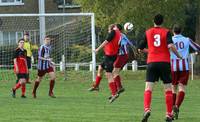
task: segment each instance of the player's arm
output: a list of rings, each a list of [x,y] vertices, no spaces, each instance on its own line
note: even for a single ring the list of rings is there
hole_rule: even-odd
[[[28,67],[27,60],[25,60],[25,63],[27,71],[29,72]],[[25,55],[27,58],[27,51],[25,49]]]
[[[17,63],[17,56],[18,54],[17,49],[14,53],[14,58],[13,62],[14,60],[14,64],[16,72],[17,73],[19,73],[19,69]]]
[[[199,45],[191,40],[190,38],[189,40],[189,44],[192,49],[198,52],[200,52],[200,45]]]
[[[96,53],[100,50],[108,43],[111,41],[113,40],[111,39],[113,39],[115,35],[115,31],[113,29],[108,35],[106,39],[95,51]]]
[[[172,38],[172,36],[170,32],[168,32],[167,35],[167,41],[168,47],[178,58],[182,59],[182,57],[178,52],[176,48],[173,43]]]
[[[140,43],[138,47],[138,52],[139,52],[142,53],[140,52],[148,53],[148,49],[146,48],[147,46],[147,41],[146,36],[145,34],[144,38]]]

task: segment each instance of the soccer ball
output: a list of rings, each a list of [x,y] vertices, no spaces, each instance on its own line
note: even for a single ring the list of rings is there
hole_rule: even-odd
[[[133,24],[129,22],[126,22],[124,25],[124,30],[128,32],[132,31],[133,29]]]

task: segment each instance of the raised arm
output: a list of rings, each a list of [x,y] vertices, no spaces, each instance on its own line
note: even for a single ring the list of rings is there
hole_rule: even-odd
[[[108,35],[106,39],[95,51],[96,53],[100,50],[108,43],[111,41],[113,40],[111,39],[113,39],[115,35],[115,31],[113,29]]]

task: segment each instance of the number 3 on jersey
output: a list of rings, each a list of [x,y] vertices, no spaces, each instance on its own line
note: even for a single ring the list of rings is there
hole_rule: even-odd
[[[154,37],[155,41],[154,39],[154,45],[155,47],[159,47],[161,45],[160,36],[161,35],[158,34],[154,35]]]

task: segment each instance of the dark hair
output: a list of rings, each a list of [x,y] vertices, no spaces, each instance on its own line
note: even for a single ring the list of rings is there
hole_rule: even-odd
[[[115,24],[110,24],[108,28],[112,30],[113,30],[113,29],[115,26]]]
[[[29,33],[27,32],[25,32],[24,35],[28,35],[29,37]]]
[[[117,28],[121,31],[123,28],[121,24],[116,24]]]
[[[46,35],[45,38],[51,38],[51,36],[50,35]]]
[[[24,41],[24,39],[22,38],[18,40],[18,44],[20,41]]]
[[[157,14],[154,18],[154,23],[157,25],[161,25],[163,23],[164,19],[164,18],[161,14]]]
[[[176,34],[180,34],[182,31],[182,29],[180,25],[178,24],[174,24],[173,27],[173,32]]]

